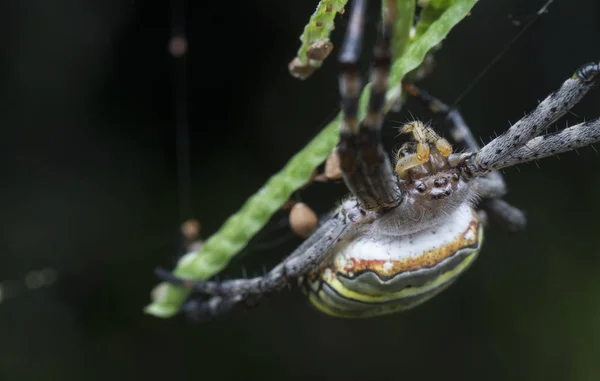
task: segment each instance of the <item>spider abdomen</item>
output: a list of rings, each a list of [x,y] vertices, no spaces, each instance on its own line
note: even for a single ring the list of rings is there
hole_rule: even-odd
[[[411,308],[429,299],[450,285],[461,273],[465,271],[477,256],[482,240],[483,228],[470,205],[465,203],[439,224],[433,227],[411,234],[399,236],[391,236],[372,234],[364,234],[340,247],[330,261],[303,279],[305,291],[313,305],[326,314],[341,317],[368,317],[390,313]]]

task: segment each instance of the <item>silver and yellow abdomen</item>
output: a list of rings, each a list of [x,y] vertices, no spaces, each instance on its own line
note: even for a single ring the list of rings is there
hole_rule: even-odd
[[[313,305],[328,315],[351,318],[368,317],[390,313],[407,309],[424,302],[439,293],[452,283],[461,273],[465,271],[477,256],[482,242],[483,228],[472,208],[466,204],[457,209],[439,225],[411,234],[400,236],[376,236],[365,234],[340,246],[330,261],[303,279],[304,289]]]

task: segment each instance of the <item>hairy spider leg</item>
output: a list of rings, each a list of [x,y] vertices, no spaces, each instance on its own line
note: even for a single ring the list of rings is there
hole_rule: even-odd
[[[219,282],[213,281],[194,281],[182,279],[163,269],[156,269],[156,275],[162,280],[187,288],[200,295],[200,299],[192,299],[185,303],[180,311],[197,321],[209,320],[231,312],[237,309],[243,309],[256,306],[262,297],[280,290],[296,281],[298,277],[311,270],[327,258],[331,254],[333,246],[349,235],[354,234],[353,226],[371,217],[368,213],[362,214],[355,210],[342,207],[334,216],[323,224],[291,254],[278,265],[262,276],[246,279],[236,279]]]
[[[482,199],[478,206],[487,216],[502,227],[510,231],[524,230],[526,223],[525,212],[501,199],[507,194],[506,185],[502,176],[498,171],[492,171],[486,175],[475,179],[476,183],[477,193]],[[402,86],[406,93],[418,100],[434,114],[440,117],[444,122],[444,126],[448,129],[453,140],[459,144],[463,144],[470,152],[478,152],[480,147],[471,130],[458,110],[447,105],[447,104],[411,83],[403,82]]]
[[[464,178],[468,179],[483,176],[492,171],[518,164],[540,159],[590,145],[600,141],[600,120],[596,119],[570,127],[555,133],[538,136],[579,102],[584,96],[596,83],[600,77],[600,65],[595,62],[583,65],[555,92],[551,94],[540,103],[537,108],[517,122],[504,133],[491,141],[478,152],[460,155],[452,158]]]
[[[596,83],[600,73],[598,62],[586,64],[580,67],[570,78],[566,80],[558,90],[547,97],[531,112],[511,126],[506,132],[494,139],[480,150],[476,155],[469,160],[469,164],[474,164],[473,168],[463,167],[468,170],[464,173],[469,176],[469,171],[474,170],[478,173],[498,169],[568,151],[597,142],[598,136],[598,119],[576,125],[562,131],[535,138],[576,105]]]
[[[381,28],[381,37],[376,45],[374,56],[375,61],[371,73],[371,86],[366,115],[358,124],[358,112],[361,81],[358,71],[358,60],[361,52],[366,6],[366,0],[354,0],[348,28],[339,58],[342,72],[339,79],[342,114],[338,151],[343,178],[348,188],[357,198],[365,209],[371,210],[388,209],[398,205],[402,195],[395,178],[391,163],[381,143],[381,131],[384,115],[385,98],[388,87],[388,78],[391,62],[391,41],[396,9],[396,0],[386,0],[388,11],[384,16]]]

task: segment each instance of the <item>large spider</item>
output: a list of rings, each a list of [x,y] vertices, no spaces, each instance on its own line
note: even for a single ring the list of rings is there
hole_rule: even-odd
[[[256,305],[262,297],[297,282],[317,308],[327,314],[342,317],[369,317],[411,308],[429,299],[446,288],[473,263],[481,247],[483,228],[487,216],[512,229],[522,228],[525,222],[524,213],[502,200],[506,188],[499,169],[569,151],[600,141],[600,119],[585,122],[554,133],[538,136],[571,109],[593,86],[600,73],[598,62],[584,65],[528,114],[481,149],[458,112],[409,84],[403,85],[406,91],[426,102],[447,119],[453,139],[467,148],[465,153],[452,153],[452,146],[432,129],[418,121],[405,124],[400,131],[412,135],[412,140],[401,147],[392,165],[381,144],[380,137],[391,57],[390,46],[396,2],[389,0],[387,15],[382,23],[382,35],[375,48],[375,60],[371,74],[371,90],[366,116],[359,122],[357,116],[361,82],[357,65],[361,49],[366,0],[354,0],[347,31],[339,59],[342,67],[339,83],[343,116],[337,150],[345,184],[352,193],[326,221],[288,257],[263,276],[247,279],[193,282],[180,279],[165,271],[159,271],[159,275],[170,282],[190,288],[205,297],[188,301],[181,311],[201,320],[213,318],[237,309]]]

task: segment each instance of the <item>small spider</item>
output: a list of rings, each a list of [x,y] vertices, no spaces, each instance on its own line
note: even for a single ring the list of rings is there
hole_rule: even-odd
[[[189,288],[205,297],[188,301],[181,311],[199,320],[214,318],[237,309],[255,306],[262,297],[295,283],[300,285],[314,306],[326,314],[341,317],[370,317],[408,309],[428,300],[452,284],[473,262],[480,250],[486,216],[513,230],[521,229],[525,223],[524,213],[501,199],[507,192],[503,179],[497,170],[569,151],[600,141],[600,119],[582,123],[555,133],[543,134],[547,128],[564,115],[592,88],[600,74],[599,63],[585,64],[555,92],[542,101],[536,108],[481,149],[458,112],[409,84],[403,84],[406,92],[426,102],[435,111],[444,115],[449,124],[452,138],[468,148],[465,153],[454,153],[451,145],[431,128],[417,121],[404,125],[400,132],[412,135],[412,140],[400,147],[393,166],[382,147],[380,139],[391,58],[390,45],[396,2],[388,1],[388,12],[382,24],[382,35],[375,49],[375,60],[371,74],[371,91],[366,116],[359,123],[357,114],[361,85],[357,64],[361,48],[366,0],[354,0],[348,27],[339,59],[342,67],[339,83],[343,116],[337,150],[344,181],[352,194],[289,256],[263,276],[247,279],[194,282],[180,279],[162,269],[158,271],[160,278]]]

